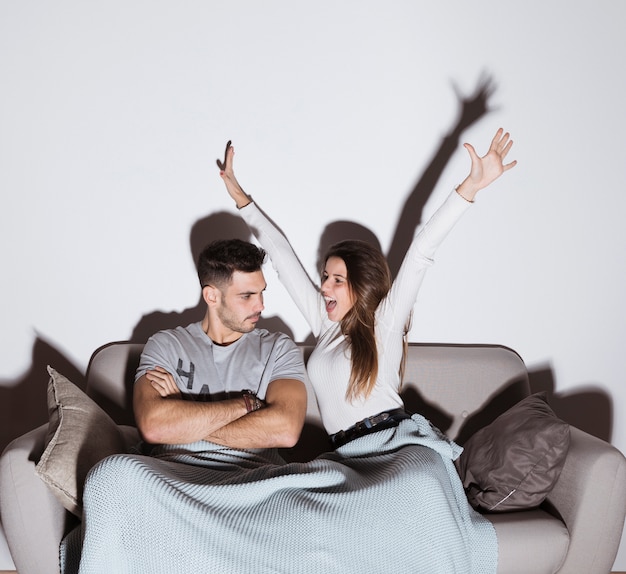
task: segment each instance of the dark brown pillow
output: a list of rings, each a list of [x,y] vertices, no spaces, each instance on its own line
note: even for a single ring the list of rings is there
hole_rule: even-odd
[[[464,446],[464,451],[456,462],[458,470],[470,503],[475,509],[490,512],[503,512],[537,507],[544,501],[558,479],[569,448],[570,438],[569,425],[557,417],[547,403],[545,393],[537,393],[524,399],[501,415],[489,425],[476,432]]]

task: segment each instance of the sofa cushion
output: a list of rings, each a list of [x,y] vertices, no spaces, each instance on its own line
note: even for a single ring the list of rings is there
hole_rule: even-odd
[[[91,399],[68,379],[48,366],[50,377],[47,393],[49,423],[45,449],[35,469],[40,478],[48,485],[64,507],[75,515],[80,516],[82,511],[82,490],[87,473],[98,462],[107,456],[117,453],[126,452],[129,444],[136,440],[136,431],[129,427],[120,427]]]
[[[537,507],[543,502],[557,481],[564,464],[569,447],[570,437],[569,425],[557,417],[547,403],[545,393],[538,393],[527,397],[502,414],[489,425],[476,432],[467,442],[456,464],[470,503],[478,510],[490,512],[504,512]]]
[[[503,572],[507,574],[519,574],[554,573],[558,572],[566,557],[570,543],[570,536],[567,528],[562,521],[545,510],[539,508],[522,512],[492,513],[485,516],[494,526],[498,542],[498,572]]]

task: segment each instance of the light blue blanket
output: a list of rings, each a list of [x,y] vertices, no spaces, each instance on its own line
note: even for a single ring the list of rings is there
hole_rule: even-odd
[[[89,474],[84,494],[83,526],[70,534],[61,545],[62,573],[75,573],[80,556],[80,574],[107,573],[194,573],[376,574],[385,572],[491,574],[496,573],[497,543],[493,526],[470,507],[452,461],[462,449],[442,436],[422,416],[415,415],[397,427],[366,435],[308,463],[286,463],[273,451],[240,451],[202,442],[176,447],[161,447],[152,456],[115,455],[99,463]]]

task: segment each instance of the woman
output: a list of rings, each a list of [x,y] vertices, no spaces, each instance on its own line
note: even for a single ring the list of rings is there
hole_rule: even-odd
[[[436,249],[459,218],[473,202],[477,193],[515,165],[515,161],[503,164],[513,144],[508,134],[499,128],[486,155],[480,158],[471,144],[465,144],[471,159],[471,169],[469,174],[415,237],[405,257],[396,279],[392,285],[388,266],[382,254],[367,243],[349,240],[334,244],[326,255],[319,291],[312,283],[287,241],[239,185],[233,171],[234,148],[227,142],[224,162],[217,162],[228,192],[234,200],[242,215],[268,253],[281,280],[308,322],[317,341],[316,346],[307,364],[310,379],[315,391],[323,423],[335,447],[361,435],[397,425],[409,416],[403,411],[403,403],[399,394],[405,330],[423,278]]]
[[[346,541],[324,528],[311,527],[311,532],[327,532],[324,547],[333,557],[344,556],[340,571],[404,571],[429,573],[484,573],[497,571],[497,540],[492,524],[470,507],[453,462],[463,450],[436,430],[423,416],[406,414],[399,392],[406,326],[427,266],[431,264],[434,253],[454,224],[473,202],[477,193],[517,163],[503,163],[513,144],[508,134],[498,129],[485,156],[479,157],[471,145],[465,144],[471,159],[471,171],[412,241],[393,284],[383,254],[363,242],[345,241],[333,245],[326,255],[319,289],[312,283],[286,239],[237,183],[233,168],[234,149],[228,142],[223,163],[218,160],[221,176],[240,213],[270,257],[280,279],[307,320],[317,342],[306,366],[315,391],[322,419],[335,450],[305,465],[311,477],[334,475],[336,479],[328,489],[314,490],[324,498],[325,525],[337,524],[344,529]],[[293,469],[286,467],[280,472],[291,473]],[[365,534],[374,528],[376,536]]]

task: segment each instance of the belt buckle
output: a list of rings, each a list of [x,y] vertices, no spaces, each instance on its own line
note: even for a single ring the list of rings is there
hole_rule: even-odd
[[[377,415],[375,417],[371,417],[370,420],[372,427],[373,427],[383,422],[384,422],[390,418],[390,414],[388,412],[384,412]]]

